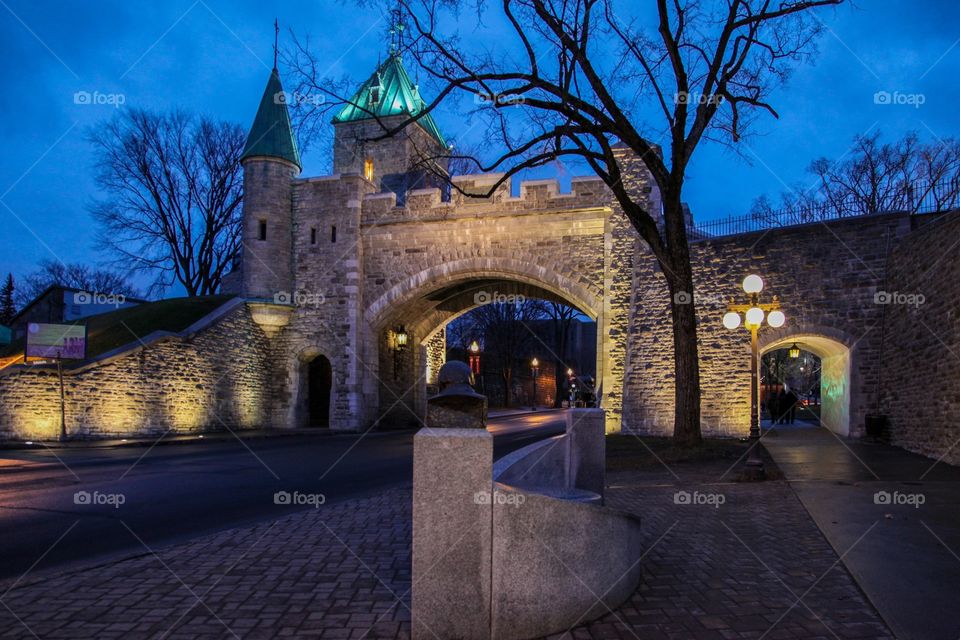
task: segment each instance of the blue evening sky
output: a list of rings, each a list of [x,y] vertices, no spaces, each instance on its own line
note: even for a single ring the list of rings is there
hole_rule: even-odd
[[[271,65],[274,16],[286,27],[311,36],[317,54],[329,64],[330,75],[366,79],[385,49],[386,20],[376,8],[357,9],[353,3],[324,0],[273,2],[242,0],[170,0],[163,2],[0,0],[0,71],[5,89],[0,96],[0,225],[3,241],[0,274],[26,275],[42,259],[98,262],[97,231],[86,209],[96,192],[92,175],[92,155],[84,131],[121,108],[136,106],[159,110],[178,107],[250,125]],[[957,77],[960,70],[960,5],[951,0],[860,0],[854,5],[820,13],[827,25],[816,63],[797,69],[789,83],[772,97],[781,119],[761,118],[756,135],[742,144],[744,158],[719,145],[704,145],[690,169],[686,197],[698,221],[746,213],[758,194],[778,194],[784,187],[809,180],[804,171],[813,157],[842,157],[856,133],[881,129],[889,140],[914,129],[927,141],[959,135]],[[923,94],[924,105],[874,104],[877,91]],[[74,103],[76,92],[123,96],[124,105]],[[304,176],[328,172],[326,154],[311,152],[304,156]],[[456,121],[438,116],[441,129],[455,137]]]

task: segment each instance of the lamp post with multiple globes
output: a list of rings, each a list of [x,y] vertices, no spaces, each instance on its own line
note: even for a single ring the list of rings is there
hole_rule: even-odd
[[[780,303],[775,295],[769,303],[761,303],[760,296],[764,284],[760,276],[752,274],[743,279],[742,287],[748,298],[748,302],[744,304],[736,303],[732,298],[728,305],[728,309],[723,318],[723,325],[730,330],[735,330],[742,325],[751,332],[751,394],[750,439],[752,443],[747,463],[747,473],[754,477],[762,478],[764,474],[762,461],[756,456],[755,445],[760,436],[759,393],[759,356],[758,333],[765,319],[768,325],[773,328],[783,327],[786,319],[780,308]]]

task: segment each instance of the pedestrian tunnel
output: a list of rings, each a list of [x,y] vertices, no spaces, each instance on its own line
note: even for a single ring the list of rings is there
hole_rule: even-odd
[[[850,432],[851,412],[851,349],[844,344],[832,338],[814,334],[780,335],[775,341],[763,346],[761,356],[780,350],[798,349],[800,353],[805,351],[814,354],[820,361],[820,383],[819,388],[820,408],[819,423],[839,436],[848,436]]]

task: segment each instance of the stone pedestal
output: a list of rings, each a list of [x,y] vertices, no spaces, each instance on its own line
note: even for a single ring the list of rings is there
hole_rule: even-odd
[[[462,640],[486,640],[490,639],[492,536],[492,491],[493,437],[483,429],[446,428],[433,430],[428,428],[420,431],[414,438],[412,586],[412,635],[414,639],[456,638]]]
[[[567,414],[568,454],[568,486],[590,491],[604,497],[605,484],[605,410],[598,408],[571,409]]]

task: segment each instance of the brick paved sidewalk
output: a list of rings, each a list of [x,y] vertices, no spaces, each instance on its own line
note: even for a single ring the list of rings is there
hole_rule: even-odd
[[[642,584],[632,598],[614,612],[569,634],[574,638],[613,638],[722,640],[735,638],[802,639],[893,638],[880,617],[869,603],[786,482],[716,484],[716,476],[683,476],[671,483],[652,482],[648,474],[625,472],[608,475],[608,505],[642,514],[646,541]],[[675,504],[675,493],[685,491],[694,503],[696,491],[701,499],[723,504]]]
[[[409,636],[410,540],[410,489],[405,487],[366,499],[332,505],[251,527],[226,531],[135,558],[19,586],[0,597],[0,632],[4,638],[405,638]],[[681,481],[663,473],[620,472],[611,475],[610,504],[642,514],[647,541],[643,584],[630,601],[611,614],[564,636],[578,638],[771,638],[886,638],[888,633],[786,483],[707,485],[710,473],[692,476],[683,470]],[[719,506],[674,504],[676,490],[723,494],[726,503]]]
[[[408,638],[410,613],[397,599],[409,602],[411,492],[408,488],[388,491],[375,497],[332,505],[249,527],[226,531],[144,555],[14,589],[0,599],[0,637],[35,638],[212,638]]]

